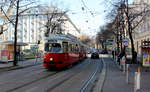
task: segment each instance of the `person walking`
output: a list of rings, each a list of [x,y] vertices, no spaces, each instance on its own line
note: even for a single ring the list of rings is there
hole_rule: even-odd
[[[112,56],[114,60],[115,55],[115,51],[113,49],[112,52]]]
[[[125,53],[125,47],[120,53],[118,56],[118,60],[117,61],[119,64],[120,66],[120,61],[124,55],[126,58]]]

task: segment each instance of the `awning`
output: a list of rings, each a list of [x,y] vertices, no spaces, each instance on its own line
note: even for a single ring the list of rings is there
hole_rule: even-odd
[[[0,42],[0,44],[9,45],[14,45],[14,41],[3,41],[5,42]],[[25,46],[29,44],[22,42],[17,42],[17,46]]]

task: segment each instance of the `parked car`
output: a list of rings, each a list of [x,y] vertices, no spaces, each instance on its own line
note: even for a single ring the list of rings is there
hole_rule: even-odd
[[[94,59],[98,59],[99,57],[99,53],[97,52],[92,52],[91,54],[91,58]]]

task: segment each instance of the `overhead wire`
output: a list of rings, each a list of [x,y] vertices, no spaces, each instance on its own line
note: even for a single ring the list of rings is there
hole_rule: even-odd
[[[94,18],[94,13],[88,8],[84,1],[85,0],[81,0],[81,1],[83,5]]]

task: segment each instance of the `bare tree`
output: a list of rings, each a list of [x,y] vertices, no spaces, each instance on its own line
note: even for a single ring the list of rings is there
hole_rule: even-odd
[[[4,25],[6,25],[11,22],[12,22],[9,18],[9,16],[12,14],[13,10],[12,12],[13,8],[12,10],[13,6],[12,3],[14,2],[12,1],[10,2],[6,0],[7,1],[1,1],[0,4],[0,18],[3,19],[4,19],[0,27],[0,35],[3,34],[4,31],[7,31],[7,29],[4,29]],[[7,19],[8,19],[8,20],[7,21]]]
[[[106,46],[104,44],[107,40],[108,39],[114,38],[115,34],[113,30],[112,32],[113,28],[112,25],[113,27],[113,23],[109,23],[107,24],[105,25],[107,26],[100,27],[100,30],[97,34],[96,39],[97,43],[101,44],[101,47],[104,49],[106,49]]]
[[[113,18],[114,22],[115,20],[117,24],[116,27],[116,32],[119,37],[117,43],[119,40],[122,44],[122,41],[120,41],[124,38],[126,37],[124,36],[129,36],[130,42],[131,42],[132,58],[132,62],[135,63],[135,56],[134,51],[135,53],[134,44],[134,38],[133,40],[134,29],[145,19],[147,15],[149,15],[150,10],[149,9],[149,5],[145,4],[146,3],[140,4],[130,4],[129,5],[128,0],[119,0],[116,4],[112,4],[114,7],[112,11],[116,11],[112,13],[114,14],[112,15],[116,16]],[[121,35],[122,34],[124,35]]]
[[[126,7],[124,8],[126,8],[124,12],[125,12],[125,16],[127,20],[127,29],[131,44],[132,56],[132,62],[135,63],[136,63],[136,56],[138,55],[135,54],[134,39],[133,40],[134,29],[145,19],[148,14],[149,16],[150,10],[149,9],[149,5],[145,4],[145,3],[138,5],[133,5],[133,7],[130,5],[129,7],[128,0],[126,0],[125,5],[126,3]]]
[[[18,26],[19,16],[22,16],[20,15],[34,7],[38,6],[34,4],[36,2],[32,0],[33,1],[27,0],[7,0],[9,1],[5,2],[6,5],[1,6],[1,10],[4,15],[3,17],[14,26],[14,60],[13,65],[16,66],[18,64],[17,59],[17,36]],[[9,6],[6,6],[7,5]]]
[[[82,34],[80,37],[81,42],[89,46],[93,43],[90,42],[92,42],[91,38],[86,35],[87,34]]]
[[[114,38],[115,38],[117,45],[117,52],[119,53],[121,49],[122,51],[123,46],[122,42],[124,37],[125,37],[125,29],[124,31],[125,26],[124,23],[125,19],[124,21],[123,8],[122,9],[123,5],[122,3],[123,3],[122,1],[124,0],[115,0],[111,1],[107,0],[107,1],[110,5],[112,8],[111,10],[109,7],[109,10],[106,9],[108,13],[106,17],[106,19],[109,19],[107,20],[111,22],[109,23],[107,23],[106,26],[110,26],[107,28],[112,31],[113,32],[111,32],[107,30],[104,30],[109,32],[107,33],[112,33]]]
[[[104,49],[105,47],[104,48],[104,43],[105,41],[102,33],[100,32],[98,32],[96,36],[96,43],[101,45],[101,48]],[[102,29],[101,28],[101,30],[102,30]]]
[[[44,29],[41,31],[44,31],[45,37],[48,37],[50,33],[51,34],[61,34],[64,30],[62,28],[63,23],[66,21],[69,21],[67,19],[67,15],[65,14],[69,11],[65,10],[64,11],[60,10],[57,6],[49,5],[51,6],[40,6],[43,7],[39,10],[45,15],[46,19],[45,17],[46,21],[45,25],[44,23],[43,26],[39,29]]]

